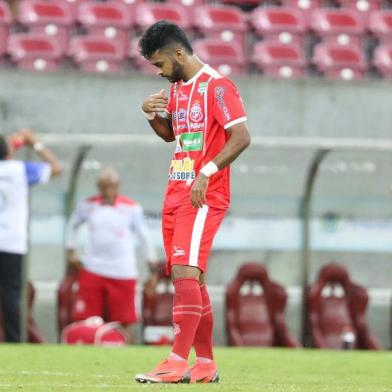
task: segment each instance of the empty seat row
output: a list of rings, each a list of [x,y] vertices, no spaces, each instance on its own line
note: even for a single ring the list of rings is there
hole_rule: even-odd
[[[193,45],[195,51],[201,59],[217,69],[224,75],[230,76],[246,73],[253,69],[269,77],[295,79],[304,77],[313,67],[321,74],[328,78],[348,80],[363,78],[369,69],[364,53],[357,47],[349,47],[327,42],[316,45],[311,60],[307,60],[301,45],[295,43],[291,44],[283,44],[277,40],[263,40],[255,44],[249,60],[239,43],[228,43],[215,38],[194,40]],[[133,67],[140,70],[146,74],[156,74],[156,69],[138,53],[138,39],[134,39],[125,54],[118,42],[107,38],[95,35],[77,36],[72,39],[65,57],[61,51],[59,42],[54,38],[42,34],[24,33],[10,35],[6,49],[12,61],[21,69],[40,71],[53,71],[59,69],[66,59],[71,58],[76,66],[85,72],[102,73],[116,73],[129,69],[129,62],[132,61]],[[372,64],[384,78],[392,79],[392,44],[383,44],[376,48]]]

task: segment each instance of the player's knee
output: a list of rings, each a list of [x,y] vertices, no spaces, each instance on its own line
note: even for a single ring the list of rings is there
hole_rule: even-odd
[[[193,267],[184,265],[173,265],[171,275],[173,280],[180,279],[195,279],[199,280],[199,279],[201,272],[197,267]]]

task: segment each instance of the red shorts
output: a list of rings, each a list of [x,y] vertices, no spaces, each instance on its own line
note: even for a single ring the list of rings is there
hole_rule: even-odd
[[[73,311],[73,317],[74,321],[82,320],[94,316],[98,316],[102,317],[107,321],[117,321],[124,324],[129,324],[137,321],[135,306],[135,298],[136,280],[132,279],[124,280],[104,277],[88,271],[86,269],[82,269],[79,274],[79,287],[77,295],[77,299]]]
[[[166,254],[169,273],[172,265],[184,265],[198,267],[202,272],[206,272],[207,262],[211,249],[214,237],[228,209],[218,209],[206,206],[198,209],[193,207],[189,204],[173,209],[164,208],[162,215],[162,228],[164,245]]]

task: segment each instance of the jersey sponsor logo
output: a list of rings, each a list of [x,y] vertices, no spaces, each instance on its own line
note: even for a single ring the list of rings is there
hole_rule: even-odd
[[[188,96],[185,94],[180,90],[179,92],[178,99],[180,101],[184,101],[188,100]]]
[[[207,91],[208,83],[209,82],[200,82],[198,86],[198,90],[197,88],[198,93],[203,94]]]
[[[189,158],[183,158],[185,159],[173,160],[171,162],[169,176],[169,180],[176,181],[187,181],[194,180],[195,178],[194,161]]]
[[[190,110],[190,116],[189,114],[190,119],[194,122],[200,122],[202,121],[204,117],[201,106],[199,101],[195,101],[192,106]]]
[[[190,122],[189,126],[190,130],[199,130],[204,129],[204,122],[198,123],[196,123]]]
[[[176,257],[185,256],[185,250],[182,249],[182,248],[175,246],[174,247],[173,257]]]
[[[218,104],[224,115],[227,121],[231,120],[231,115],[227,106],[224,100],[224,95],[225,91],[223,87],[218,87],[215,87],[214,92],[216,98],[218,102]]]
[[[181,139],[180,141],[181,135],[177,135],[176,138],[176,144],[175,153],[179,153],[182,152]]]
[[[203,133],[201,132],[191,132],[189,133],[184,133],[180,135],[181,144],[183,152],[194,151],[198,151],[202,150],[203,144]]]

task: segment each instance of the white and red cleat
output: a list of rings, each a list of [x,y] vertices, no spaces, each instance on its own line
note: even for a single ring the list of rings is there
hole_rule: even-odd
[[[139,374],[135,376],[135,380],[140,383],[190,383],[190,372],[187,360],[176,360],[166,359],[158,365],[155,369],[148,373],[143,374]]]
[[[219,375],[215,363],[211,361],[207,363],[197,361],[195,365],[190,369],[191,379],[191,383],[219,383]]]

